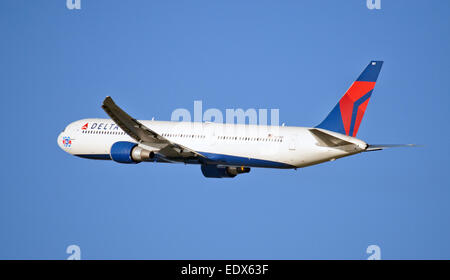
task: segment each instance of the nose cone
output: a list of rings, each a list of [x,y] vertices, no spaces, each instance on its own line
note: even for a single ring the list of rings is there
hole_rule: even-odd
[[[63,150],[65,150],[64,148],[63,137],[63,133],[60,133],[57,138],[57,143],[59,147]]]

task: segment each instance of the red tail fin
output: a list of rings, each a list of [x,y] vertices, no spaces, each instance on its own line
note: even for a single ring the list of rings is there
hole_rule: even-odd
[[[357,133],[376,82],[378,76],[384,61],[371,61],[355,82],[351,86],[340,100],[339,102],[324,120],[316,127],[321,128],[355,137],[356,137]]]

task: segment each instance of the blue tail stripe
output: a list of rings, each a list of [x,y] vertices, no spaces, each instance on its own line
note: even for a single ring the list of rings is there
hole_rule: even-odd
[[[318,125],[315,127],[337,132],[342,134],[346,134],[345,129],[343,123],[340,107],[339,102],[324,120]]]
[[[353,107],[351,121],[351,125],[349,135],[352,136],[353,136],[354,127],[356,122],[356,119],[358,111],[359,106],[366,101],[366,100],[370,98],[373,91],[374,90],[371,90],[355,102],[354,101]]]
[[[360,75],[357,80],[357,81],[361,81],[376,82],[382,66],[383,65],[383,61],[371,61],[367,67],[365,69]]]

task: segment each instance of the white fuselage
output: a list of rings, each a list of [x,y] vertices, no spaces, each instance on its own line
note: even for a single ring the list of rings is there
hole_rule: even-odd
[[[356,145],[350,150],[343,150],[319,145],[316,139],[306,127],[269,126],[230,124],[186,122],[150,121],[142,120],[141,123],[150,129],[169,140],[195,151],[220,164],[240,166],[278,168],[294,168],[307,166],[362,152],[368,144],[358,139],[331,131],[325,131]],[[71,154],[88,158],[109,159],[111,146],[119,141],[137,142],[129,136],[110,119],[84,119],[70,123],[58,137],[58,145],[65,151]]]

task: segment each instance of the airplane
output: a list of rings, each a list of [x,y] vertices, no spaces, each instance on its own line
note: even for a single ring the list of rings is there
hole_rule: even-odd
[[[362,140],[356,138],[357,133],[384,61],[371,61],[323,121],[315,127],[299,127],[218,123],[210,122],[186,122],[143,120],[134,119],[118,106],[109,95],[103,100],[102,109],[109,115],[110,119],[91,118],[79,120],[71,123],[59,134],[57,141],[60,148],[67,153],[83,158],[101,160],[109,160],[125,164],[134,164],[142,162],[152,162],[198,164],[204,176],[208,178],[232,178],[240,174],[247,173],[253,168],[297,169],[365,152],[381,150],[385,148],[415,146],[411,144],[389,145],[371,145]]]

